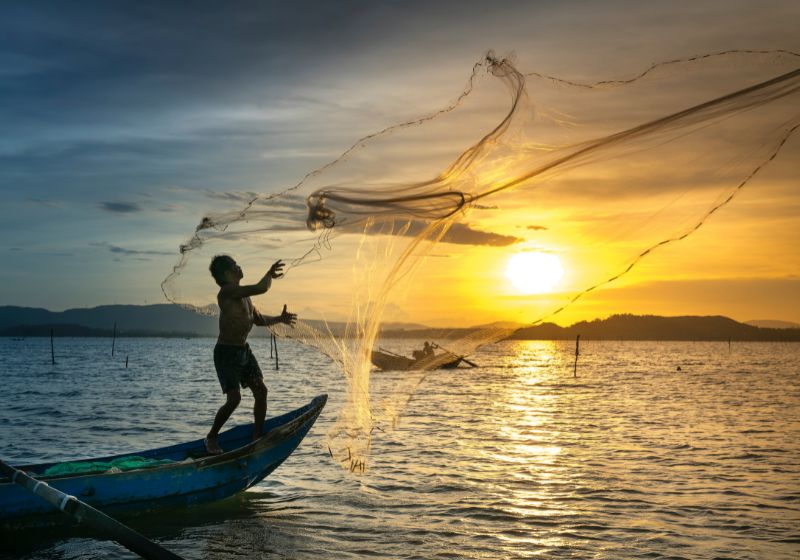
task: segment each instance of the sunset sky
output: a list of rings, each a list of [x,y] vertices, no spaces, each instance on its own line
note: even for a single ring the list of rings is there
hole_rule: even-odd
[[[237,210],[256,193],[275,193],[298,182],[303,175],[333,159],[360,138],[388,126],[425,115],[451,103],[462,90],[475,62],[490,48],[501,55],[510,54],[523,70],[579,80],[598,80],[635,74],[654,62],[731,49],[782,49],[800,52],[800,3],[789,0],[781,2],[556,2],[236,3],[84,3],[74,4],[32,2],[5,8],[0,27],[0,123],[0,190],[4,217],[0,225],[2,304],[60,309],[118,303],[165,303],[160,284],[178,259],[177,251],[206,213]],[[619,313],[726,315],[738,320],[773,319],[800,322],[800,189],[800,137],[795,135],[765,172],[693,236],[652,256],[623,281],[589,295],[555,319],[561,324]],[[420,272],[421,282],[408,290],[406,303],[390,309],[392,320],[444,325],[536,320],[539,312],[566,301],[592,259],[563,260],[564,275],[548,295],[525,295],[506,275],[509,258],[548,239],[537,227],[539,217],[556,222],[571,202],[554,196],[532,213],[533,201],[511,192],[496,203],[505,213],[483,210],[467,216],[449,235],[459,239],[459,259],[451,258],[455,244],[441,243]],[[322,267],[317,286],[289,275],[266,301],[278,308],[284,300],[302,314],[339,318],[346,314],[339,269]],[[213,297],[211,277],[202,278]],[[257,281],[257,270],[245,277]]]

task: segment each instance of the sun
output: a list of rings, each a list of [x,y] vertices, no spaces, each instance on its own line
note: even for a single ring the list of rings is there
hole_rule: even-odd
[[[509,260],[506,270],[506,276],[520,293],[527,294],[537,294],[549,292],[556,286],[563,276],[564,272],[559,258],[553,254],[537,252],[522,252],[513,255]]]

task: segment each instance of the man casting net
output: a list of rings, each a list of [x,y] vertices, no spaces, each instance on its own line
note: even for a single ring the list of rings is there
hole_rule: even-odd
[[[281,292],[282,299],[319,311],[318,317],[301,317],[295,328],[277,324],[272,331],[323,351],[341,367],[347,384],[347,401],[327,439],[333,458],[349,470],[363,470],[375,428],[391,428],[427,371],[406,374],[390,394],[374,400],[370,393],[370,358],[384,320],[453,322],[464,316],[489,325],[463,332],[446,343],[455,354],[467,354],[479,345],[503,339],[513,331],[497,323],[497,309],[506,306],[505,316],[527,324],[569,314],[575,305],[591,305],[592,294],[629,279],[641,268],[664,269],[685,250],[709,250],[705,245],[675,244],[699,230],[745,188],[756,188],[772,161],[791,158],[782,152],[797,151],[796,129],[800,126],[800,55],[784,51],[733,51],[659,63],[622,79],[586,81],[523,72],[511,61],[489,54],[476,64],[463,92],[448,107],[362,138],[335,160],[307,175],[296,185],[281,192],[256,196],[242,208],[207,214],[181,250],[180,260],[162,288],[170,301],[196,309],[215,312],[206,269],[213,254],[232,253],[245,269],[263,269],[278,258],[287,261],[286,277],[292,288]],[[512,299],[501,280],[503,264],[515,252],[556,257],[565,272],[556,290],[534,290],[523,299]]]

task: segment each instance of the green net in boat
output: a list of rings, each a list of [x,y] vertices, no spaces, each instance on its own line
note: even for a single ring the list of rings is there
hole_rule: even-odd
[[[161,465],[173,463],[174,461],[166,459],[150,459],[139,456],[130,456],[114,459],[107,462],[99,461],[65,462],[54,465],[45,470],[44,476],[57,476],[98,473],[116,470],[121,471],[148,468]]]

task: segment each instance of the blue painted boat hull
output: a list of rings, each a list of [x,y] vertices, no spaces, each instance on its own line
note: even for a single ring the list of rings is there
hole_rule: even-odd
[[[105,461],[134,455],[152,459],[168,459],[176,462],[149,468],[126,471],[60,476],[41,476],[53,463],[26,465],[17,467],[58,489],[108,513],[142,512],[166,507],[185,506],[222,499],[253,486],[274,471],[298,446],[320,414],[327,400],[327,395],[320,395],[300,409],[266,420],[262,438],[252,442],[252,424],[238,426],[220,434],[220,445],[227,452],[216,456],[208,456],[201,440],[146,451],[93,459],[89,461]],[[4,529],[63,523],[65,518],[57,509],[6,478],[0,478],[0,526]]]

